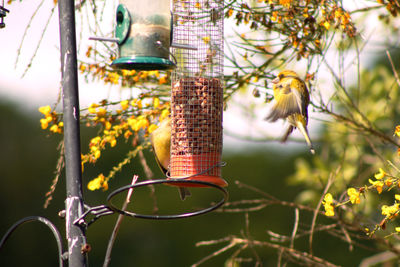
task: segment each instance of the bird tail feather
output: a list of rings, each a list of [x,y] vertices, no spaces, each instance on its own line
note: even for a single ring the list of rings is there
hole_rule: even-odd
[[[192,196],[191,195],[191,193],[188,188],[184,187],[179,187],[179,189],[180,197],[182,201],[186,199],[186,197]]]
[[[309,135],[307,128],[299,121],[298,121],[296,126],[304,136],[305,139],[309,147],[311,153],[314,154],[315,154],[315,150],[314,149],[311,141]]]

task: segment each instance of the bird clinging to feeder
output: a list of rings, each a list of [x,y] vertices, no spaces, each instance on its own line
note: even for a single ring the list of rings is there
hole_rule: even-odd
[[[150,138],[154,154],[158,165],[163,173],[167,176],[169,175],[170,156],[171,134],[171,119],[166,117],[160,124],[158,128],[151,133]],[[182,200],[191,195],[190,191],[184,187],[179,187],[180,196]]]
[[[308,120],[308,107],[310,100],[309,92],[305,83],[298,75],[297,73],[291,70],[282,70],[273,81],[273,90],[275,102],[271,112],[265,119],[274,122],[279,119],[286,119],[290,124],[290,125],[281,141],[285,142],[294,129],[298,128],[303,135],[309,147],[311,153],[315,155],[315,151],[311,142],[307,128]]]

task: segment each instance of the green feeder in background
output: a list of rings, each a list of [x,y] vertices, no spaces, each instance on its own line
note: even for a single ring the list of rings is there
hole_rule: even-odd
[[[116,24],[115,35],[119,50],[119,57],[112,62],[112,66],[119,69],[138,70],[166,70],[174,68],[175,64],[169,59],[170,55],[171,30],[171,23],[170,0],[154,0],[150,1],[136,0],[121,0],[117,9],[116,16]]]

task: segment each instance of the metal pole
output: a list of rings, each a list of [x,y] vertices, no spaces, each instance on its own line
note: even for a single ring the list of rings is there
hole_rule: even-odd
[[[80,138],[79,105],[77,65],[74,0],[59,0],[59,15],[60,31],[61,53],[62,83],[63,102],[64,138],[66,180],[66,236],[68,243],[68,258],[70,267],[81,267],[87,265],[87,259],[86,255],[83,251],[86,244],[85,230],[78,226],[72,224],[83,212],[83,201],[82,186],[81,163]]]

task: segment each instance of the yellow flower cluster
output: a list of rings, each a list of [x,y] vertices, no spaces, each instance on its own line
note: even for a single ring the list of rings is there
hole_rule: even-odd
[[[323,10],[324,19],[319,24],[327,30],[329,30],[332,24],[333,25],[342,30],[350,37],[354,37],[356,34],[356,29],[354,25],[351,20],[350,14],[341,7],[334,5],[331,10],[327,11]]]
[[[388,205],[384,205],[381,207],[381,211],[382,215],[384,215],[387,219],[391,219],[398,215],[398,214],[400,210],[400,203],[398,202],[400,199],[400,195],[398,194],[396,194],[395,197],[396,201],[393,205],[389,206]]]
[[[386,9],[390,12],[392,16],[396,17],[400,11],[400,6],[398,2],[398,0],[378,0],[376,1],[380,4],[386,5]]]
[[[382,193],[383,187],[385,184],[386,183],[390,186],[392,183],[392,179],[387,179],[387,181],[384,181],[383,178],[387,175],[385,171],[381,168],[379,168],[379,172],[374,175],[374,177],[376,180],[369,179],[369,183],[374,187],[375,187],[377,191],[379,194]]]
[[[397,125],[395,128],[395,130],[394,135],[398,137],[400,137],[400,125]]]
[[[333,197],[330,193],[327,193],[324,198],[322,202],[322,203],[324,206],[325,211],[325,215],[329,217],[334,216],[334,212]]]
[[[116,70],[111,68],[105,64],[92,64],[80,62],[79,67],[80,72],[85,75],[85,77],[91,76],[96,79],[102,80],[106,84],[120,85],[124,87],[130,87],[134,86],[138,83],[145,82],[152,82],[162,84],[169,82],[169,74],[164,75],[160,79],[160,74],[158,70],[152,71],[140,71],[138,72],[134,70]],[[93,48],[89,47],[85,55],[89,58],[94,56],[98,51],[94,50]],[[114,56],[109,58],[110,61],[114,60]]]
[[[360,202],[360,190],[356,190],[355,188],[348,188],[347,193],[349,197],[349,199],[352,204],[359,204]]]
[[[89,190],[93,191],[102,188],[104,192],[105,191],[108,190],[108,182],[105,178],[103,174],[100,174],[99,176],[89,182],[87,186]]]
[[[63,122],[58,122],[57,124],[57,115],[55,111],[51,111],[51,108],[48,104],[47,106],[43,106],[38,109],[40,113],[41,113],[46,117],[41,119],[40,118],[41,127],[42,129],[46,129],[48,128],[50,123],[54,123],[53,124],[49,129],[51,132],[56,133],[63,133],[63,129],[64,125]]]

